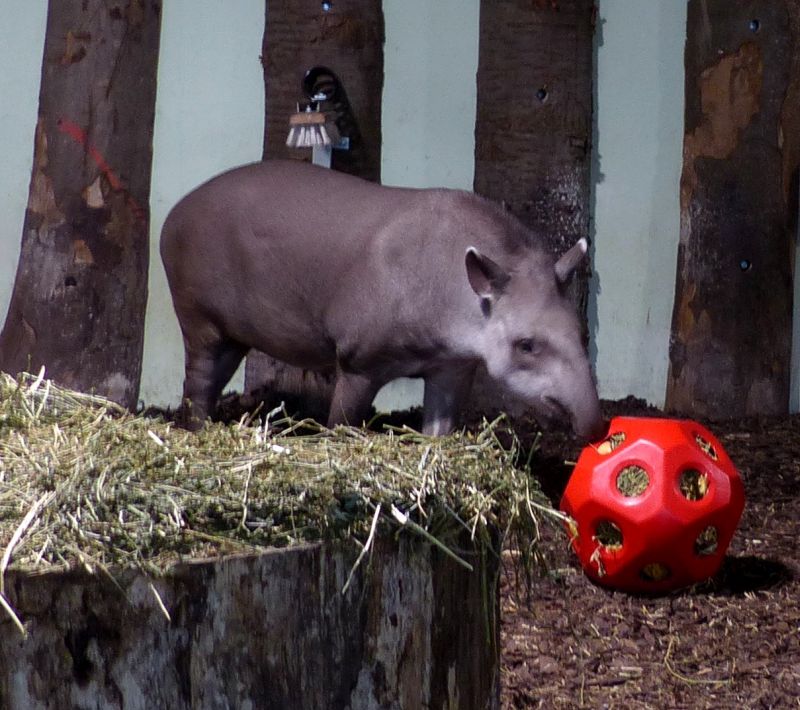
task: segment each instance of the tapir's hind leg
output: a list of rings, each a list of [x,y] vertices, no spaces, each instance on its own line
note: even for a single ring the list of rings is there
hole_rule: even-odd
[[[232,340],[220,338],[210,343],[193,344],[185,340],[186,360],[183,400],[179,420],[180,425],[191,430],[196,430],[202,427],[207,417],[213,413],[218,399],[223,389],[235,372],[247,352],[248,348]]]
[[[337,373],[333,397],[330,407],[327,425],[332,428],[338,424],[345,424],[353,426],[361,426],[369,415],[372,402],[379,388],[380,384],[368,376],[344,372],[339,369]]]
[[[423,408],[423,434],[435,436],[446,435],[454,430],[458,423],[459,414],[468,397],[474,377],[474,367],[454,367],[450,369],[443,369],[425,376]]]

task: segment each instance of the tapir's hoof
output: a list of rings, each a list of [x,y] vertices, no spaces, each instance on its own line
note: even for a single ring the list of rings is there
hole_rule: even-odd
[[[177,426],[188,431],[196,432],[203,428],[205,420],[192,411],[191,406],[184,405],[177,411],[175,422]]]

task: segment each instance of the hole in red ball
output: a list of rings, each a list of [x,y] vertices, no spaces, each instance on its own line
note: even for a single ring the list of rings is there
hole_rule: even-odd
[[[694,546],[694,553],[700,556],[710,556],[715,554],[718,549],[718,531],[716,527],[712,526],[707,526],[700,534],[695,541]]]
[[[628,497],[640,496],[647,489],[650,479],[648,473],[643,467],[636,465],[628,465],[620,470],[617,475],[616,484],[617,488],[622,495]]]
[[[594,538],[605,548],[610,551],[617,551],[621,549],[623,545],[623,536],[621,530],[616,524],[609,520],[601,520],[596,527]]]
[[[601,455],[608,455],[617,448],[625,441],[626,437],[625,432],[619,432],[610,435],[596,447],[597,453]]]
[[[656,562],[644,566],[640,571],[640,577],[647,582],[659,582],[669,578],[671,575],[671,571],[665,564]]]
[[[682,494],[687,500],[694,501],[700,500],[708,493],[708,475],[696,469],[688,468],[682,472],[680,479],[679,487]]]
[[[718,461],[718,456],[716,451],[713,445],[701,435],[695,432],[695,440],[698,445],[705,454],[714,461]]]

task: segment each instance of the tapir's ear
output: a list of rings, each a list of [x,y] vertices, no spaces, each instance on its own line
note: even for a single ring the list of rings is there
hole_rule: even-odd
[[[559,258],[555,265],[555,272],[558,283],[564,285],[568,283],[577,267],[585,258],[588,248],[588,244],[586,238],[581,238],[575,245]]]
[[[482,298],[491,300],[501,295],[510,279],[509,275],[503,268],[486,256],[481,254],[473,247],[469,247],[466,252],[465,262],[468,279],[473,291]]]

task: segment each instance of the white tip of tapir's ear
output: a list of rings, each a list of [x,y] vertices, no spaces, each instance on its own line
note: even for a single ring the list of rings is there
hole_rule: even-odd
[[[507,272],[498,264],[478,251],[475,247],[469,247],[465,254],[465,265],[469,282],[474,292],[482,298],[492,299],[501,295],[510,278]]]
[[[588,249],[588,243],[586,238],[582,238],[577,241],[575,245],[559,258],[555,265],[555,272],[557,280],[560,284],[565,284],[569,281],[578,265],[585,259]]]

